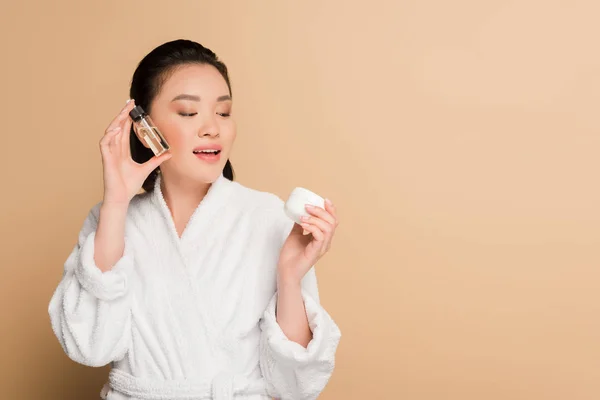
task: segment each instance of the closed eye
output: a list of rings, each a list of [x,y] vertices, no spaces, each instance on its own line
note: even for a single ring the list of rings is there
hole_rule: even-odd
[[[184,117],[191,117],[197,114],[198,113],[180,113],[178,114]]]
[[[219,115],[223,117],[229,117],[230,115],[230,113],[216,113]]]

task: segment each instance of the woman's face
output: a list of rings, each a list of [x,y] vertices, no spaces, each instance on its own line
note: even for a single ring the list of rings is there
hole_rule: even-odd
[[[172,157],[161,165],[162,173],[176,179],[189,180],[206,183],[213,183],[222,172],[231,152],[236,135],[236,126],[231,116],[232,102],[227,83],[217,69],[210,65],[189,64],[177,67],[169,76],[151,105],[150,116],[169,144]],[[218,154],[208,153],[200,150],[217,150]]]

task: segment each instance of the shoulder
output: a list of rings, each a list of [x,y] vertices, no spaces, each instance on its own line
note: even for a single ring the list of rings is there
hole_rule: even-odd
[[[141,213],[146,215],[151,202],[151,193],[147,192],[143,192],[135,195],[130,202],[127,211],[127,219],[132,218]],[[89,212],[87,217],[86,222],[97,223],[99,219],[101,209],[103,205],[103,201],[99,201],[92,206]]]
[[[279,231],[283,231],[284,236],[292,228],[293,222],[286,214],[284,208],[285,201],[275,193],[249,187],[235,181],[229,182],[233,189],[232,202],[234,206],[253,214],[253,216],[272,226]]]
[[[251,209],[277,213],[278,212],[283,212],[284,201],[277,195],[273,193],[252,188],[235,181],[230,181],[233,191],[233,202],[242,207]]]

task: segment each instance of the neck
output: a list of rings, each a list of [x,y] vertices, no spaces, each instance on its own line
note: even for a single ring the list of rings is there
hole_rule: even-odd
[[[163,176],[161,177],[160,188],[166,203],[175,221],[187,221],[197,207],[206,195],[211,186],[211,183],[201,183],[187,179],[175,176]]]

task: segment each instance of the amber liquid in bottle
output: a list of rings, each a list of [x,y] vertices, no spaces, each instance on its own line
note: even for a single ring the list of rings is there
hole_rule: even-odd
[[[133,121],[135,131],[140,141],[148,146],[155,155],[158,156],[169,150],[170,147],[159,130],[158,130],[150,117],[140,106],[136,106],[131,110],[130,115]]]
[[[160,132],[156,127],[142,127],[138,129],[143,140],[150,148],[156,156],[160,155],[167,151],[170,148]]]

